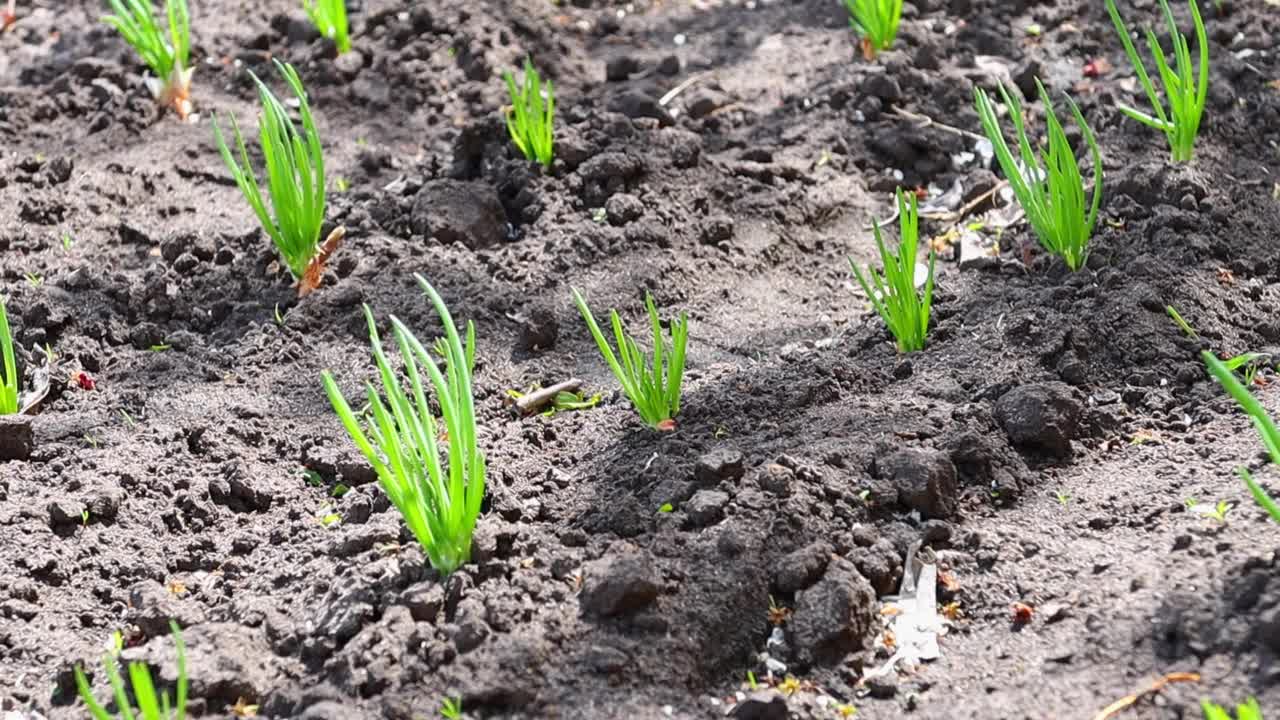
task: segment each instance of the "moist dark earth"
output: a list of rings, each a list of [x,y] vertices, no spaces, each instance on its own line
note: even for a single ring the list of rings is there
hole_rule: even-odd
[[[71,668],[96,668],[112,631],[170,687],[176,676],[168,619],[184,627],[195,716],[233,717],[238,702],[269,718],[431,718],[452,697],[470,718],[715,718],[837,718],[856,705],[858,718],[1087,718],[1172,671],[1201,675],[1144,697],[1116,718],[1200,718],[1199,698],[1280,709],[1280,536],[1234,473],[1247,464],[1274,493],[1280,488],[1249,423],[1199,365],[1198,351],[1280,353],[1279,9],[1264,1],[1205,3],[1213,73],[1194,163],[1172,167],[1164,138],[1118,113],[1116,103],[1146,104],[1101,2],[908,0],[895,49],[865,62],[840,2],[360,1],[349,3],[355,51],[338,59],[293,2],[192,2],[195,123],[157,111],[143,84],[143,68],[90,2],[19,2],[17,25],[0,40],[0,274],[28,387],[47,372],[50,392],[35,410],[31,457],[0,464],[0,708],[7,718],[83,718]],[[443,581],[432,571],[329,407],[318,374],[330,368],[351,398],[374,376],[361,305],[401,317],[426,340],[440,330],[412,275],[422,272],[478,331],[476,393],[489,482],[471,564]],[[1104,204],[1086,270],[1071,274],[986,195],[999,180],[975,150],[972,89],[1005,77],[1026,93],[1036,77],[1079,102],[1105,156]],[[320,289],[301,300],[219,158],[209,123],[233,115],[255,136],[252,70],[282,90],[270,59],[294,62],[307,86],[327,152],[330,223],[348,230]],[[688,382],[675,432],[650,431],[622,397],[569,298],[571,286],[637,324],[649,289],[665,314],[691,315]],[[874,261],[871,218],[890,218],[895,186],[929,191],[922,231],[940,251],[934,319],[926,349],[903,357],[853,282],[846,259]],[[887,659],[883,597],[896,594],[915,548],[938,559],[940,601],[958,610],[935,659],[868,684],[858,680]],[[530,57],[556,85],[557,161],[547,172],[519,157],[505,134],[501,73]],[[577,377],[604,401],[592,410],[518,417],[507,394]],[[1132,28],[1160,21],[1157,4],[1119,3]],[[1223,523],[1188,510],[1189,499],[1232,506]],[[1252,392],[1278,410],[1280,391],[1265,368]],[[1199,334],[1187,338],[1164,312],[1172,304]],[[1029,124],[1039,133],[1045,108],[1028,99]],[[1014,603],[1031,606],[1030,621],[1015,622]],[[771,677],[761,652],[787,667]]]

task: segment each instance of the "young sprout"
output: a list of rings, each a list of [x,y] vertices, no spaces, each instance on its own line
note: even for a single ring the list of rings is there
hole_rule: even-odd
[[[371,383],[366,384],[368,402],[373,418],[369,425],[370,440],[328,371],[321,374],[329,400],[351,438],[375,470],[384,489],[427,554],[435,570],[446,576],[470,560],[472,536],[485,490],[485,459],[478,447],[472,379],[475,345],[475,326],[468,321],[465,345],[447,308],[435,289],[420,275],[414,275],[443,322],[446,339],[446,368],[443,374],[427,349],[396,316],[390,319],[411,391],[406,394],[382,347],[371,309],[364,307],[373,353],[386,403]],[[425,392],[418,366],[424,367],[433,385],[442,416],[448,452],[443,458],[438,446],[439,428]]]
[[[901,18],[903,0],[844,0],[850,19],[850,23],[856,33],[861,36],[861,46],[864,58],[869,61],[874,59],[877,52],[887,50],[892,46],[897,34]]]
[[[444,697],[440,711],[441,717],[447,720],[459,720],[462,716],[462,707],[461,698]]]
[[[0,296],[0,355],[3,359],[3,376],[0,381],[0,415],[9,415],[16,414],[19,409],[18,399],[19,381],[5,299]]]
[[[1113,0],[1106,0],[1106,7],[1136,74],[1153,108],[1154,116],[1125,105],[1118,106],[1122,113],[1167,135],[1173,162],[1187,162],[1192,159],[1194,143],[1199,129],[1206,99],[1209,74],[1208,47],[1205,28],[1196,0],[1187,0],[1194,23],[1199,51],[1198,77],[1193,77],[1188,39],[1178,30],[1167,0],[1159,0],[1173,44],[1176,68],[1171,68],[1154,32],[1146,29],[1147,44],[1155,60],[1169,106],[1167,113],[1157,95],[1154,84],[1137,52]]]
[[[1263,720],[1261,707],[1256,698],[1251,697],[1245,702],[1237,705],[1234,720]],[[1204,720],[1233,720],[1229,709],[1218,705],[1206,699],[1202,699],[1201,704]]]
[[[1210,373],[1219,383],[1237,402],[1251,419],[1273,463],[1280,464],[1280,431],[1261,404],[1237,379],[1231,370],[1212,353],[1206,350],[1202,352],[1202,357]],[[1280,506],[1252,477],[1248,470],[1242,467],[1236,470],[1259,505],[1265,509],[1275,522],[1280,523]]]
[[[1086,205],[1084,185],[1075,154],[1045,90],[1037,77],[1036,86],[1046,111],[1047,150],[1043,151],[1039,160],[1027,135],[1020,103],[1000,82],[999,91],[1013,121],[1019,150],[1019,159],[1015,160],[1003,136],[995,106],[982,88],[974,87],[975,106],[986,135],[990,141],[1001,168],[1038,239],[1047,251],[1062,258],[1072,271],[1080,270],[1087,258],[1089,241],[1096,222],[1101,202],[1103,182],[1102,162],[1096,141],[1075,103],[1067,96],[1068,105],[1092,154],[1094,187],[1091,201]]]
[[[934,284],[935,256],[931,251],[926,281],[922,292],[916,291],[916,261],[918,250],[918,202],[914,193],[904,193],[898,188],[896,195],[900,221],[900,242],[896,256],[889,251],[883,240],[879,223],[873,221],[873,231],[883,265],[883,275],[868,267],[870,283],[853,260],[849,259],[850,266],[858,282],[896,340],[899,351],[904,353],[920,350],[924,347],[930,316]]]
[[[506,113],[506,121],[509,133],[514,143],[529,161],[536,161],[549,168],[552,163],[554,152],[554,124],[555,100],[553,83],[547,79],[544,92],[540,75],[528,58],[524,65],[524,85],[518,86],[512,72],[508,71],[505,75],[512,106]]]
[[[136,701],[136,711],[131,704],[113,657],[109,653],[104,659],[104,668],[113,691],[115,703],[124,720],[183,720],[186,716],[188,684],[185,661],[185,647],[178,624],[171,620],[170,626],[176,648],[178,676],[175,702],[171,704],[168,692],[157,694],[148,666],[143,662],[129,663],[128,671],[132,694]],[[94,699],[90,685],[82,669],[77,666],[74,670],[78,691],[94,720],[112,720],[112,716]]]
[[[660,320],[651,293],[646,292],[645,301],[653,336],[653,350],[650,355],[642,352],[633,337],[626,333],[616,310],[610,310],[610,319],[618,350],[616,355],[601,330],[580,291],[574,288],[572,292],[573,299],[586,323],[603,357],[622,387],[623,391],[646,423],[659,430],[670,430],[675,428],[674,417],[679,413],[681,389],[685,364],[688,333],[688,315],[682,311],[677,320],[670,322],[669,343],[663,336]]]
[[[276,66],[296,96],[305,136],[297,131],[284,106],[258,77],[250,72],[258,88],[262,109],[260,120],[260,139],[267,172],[268,188],[274,217],[269,213],[247,153],[244,141],[234,115],[230,119],[239,153],[239,162],[233,155],[224,139],[215,115],[213,124],[215,137],[225,163],[264,229],[273,241],[285,264],[298,282],[299,296],[305,295],[319,286],[327,259],[340,243],[344,233],[341,227],[334,230],[321,248],[319,241],[325,210],[325,176],[323,152],[305,91],[295,69],[289,64],[275,60]]]
[[[16,12],[16,0],[8,0],[7,4],[4,10],[0,12],[0,31],[7,31],[15,24],[17,19]]]
[[[303,7],[312,22],[322,35],[335,43],[338,54],[346,53],[351,49],[345,0],[303,0]]]
[[[133,47],[155,77],[146,79],[146,83],[159,104],[164,107],[172,107],[184,121],[191,112],[190,89],[193,68],[189,66],[190,38],[190,25],[186,0],[165,0],[168,28],[168,38],[161,32],[154,16],[151,0],[107,0],[113,13],[101,20],[117,29],[129,45]]]

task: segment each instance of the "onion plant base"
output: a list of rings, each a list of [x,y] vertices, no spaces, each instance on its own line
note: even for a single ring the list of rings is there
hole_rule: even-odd
[[[860,37],[860,45],[864,59],[868,61],[874,60],[878,52],[888,50],[896,39],[902,14],[903,0],[844,0],[851,26]]]
[[[165,0],[168,37],[161,32],[154,16],[151,0],[107,0],[113,14],[103,18],[103,22],[115,28],[140,57],[154,75],[146,80],[148,88],[160,106],[172,108],[183,121],[187,120],[192,110],[190,95],[191,81],[194,69],[190,65],[190,20],[186,0]]]

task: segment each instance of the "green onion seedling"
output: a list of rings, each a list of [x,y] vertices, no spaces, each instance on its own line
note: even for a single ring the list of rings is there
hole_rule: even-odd
[[[1172,305],[1166,305],[1166,312],[1175,323],[1183,332],[1186,336],[1194,339],[1198,337],[1198,333],[1194,329],[1178,312]]]
[[[459,720],[462,716],[462,707],[461,698],[453,698],[447,697],[443,700],[440,712],[441,716],[447,720]]]
[[[517,85],[513,72],[508,71],[504,76],[510,96],[511,106],[506,113],[507,128],[514,143],[528,160],[537,162],[550,169],[554,154],[554,125],[555,103],[554,85],[550,80],[546,81],[544,90],[539,73],[527,58],[524,65],[524,86]]]
[[[1084,184],[1074,152],[1046,91],[1037,77],[1036,85],[1045,109],[1048,146],[1039,160],[1027,135],[1020,104],[1001,82],[998,89],[1014,123],[1020,159],[1016,161],[1003,136],[995,106],[982,88],[974,87],[975,105],[983,128],[1002,170],[1040,243],[1049,252],[1062,258],[1072,271],[1081,270],[1087,258],[1089,241],[1097,219],[1102,198],[1103,174],[1101,158],[1095,138],[1074,101],[1067,97],[1070,110],[1092,154],[1094,184],[1091,202],[1086,204]]]
[[[844,0],[850,19],[850,24],[857,34],[861,36],[861,46],[864,58],[869,61],[874,59],[878,52],[888,50],[892,45],[897,35],[902,13],[903,0]]]
[[[1194,77],[1187,37],[1178,30],[1167,0],[1159,0],[1174,47],[1175,67],[1171,68],[1154,32],[1146,29],[1146,39],[1163,85],[1169,108],[1165,110],[1156,92],[1153,82],[1135,48],[1127,28],[1116,7],[1114,0],[1106,0],[1107,10],[1124,46],[1126,53],[1153,108],[1154,116],[1126,105],[1117,106],[1125,115],[1166,134],[1173,162],[1187,162],[1191,160],[1205,105],[1209,75],[1209,52],[1205,28],[1196,0],[1187,0],[1194,24],[1199,51],[1199,66]]]
[[[850,257],[849,262],[855,278],[896,340],[899,351],[905,353],[921,350],[924,346],[930,317],[934,285],[934,272],[936,256],[931,251],[927,275],[922,292],[916,289],[916,262],[919,244],[918,229],[918,201],[914,193],[905,193],[899,188],[896,193],[900,223],[900,239],[897,255],[891,253],[884,243],[879,222],[873,222],[873,231],[883,266],[883,275],[868,267],[870,282]]]
[[[225,141],[215,115],[213,124],[215,137],[225,163],[265,231],[272,239],[284,263],[297,281],[299,297],[304,296],[319,286],[328,258],[340,243],[344,234],[343,228],[337,227],[321,246],[319,242],[325,212],[325,171],[323,151],[305,91],[295,68],[276,59],[275,64],[298,100],[304,133],[299,133],[282,103],[254,73],[250,73],[256,83],[262,108],[260,119],[261,146],[267,171],[268,187],[274,218],[267,208],[235,117],[230,118],[239,153],[238,161]]]
[[[128,673],[133,696],[136,701],[136,711],[131,704],[113,655],[109,652],[103,661],[108,680],[114,695],[114,700],[123,720],[183,720],[186,716],[186,708],[188,689],[185,658],[185,647],[178,624],[171,620],[170,626],[176,648],[178,677],[176,691],[176,700],[171,704],[168,692],[157,693],[146,662],[134,662],[129,664]],[[112,716],[94,699],[89,682],[81,668],[77,666],[74,671],[78,692],[94,720],[112,720]]]
[[[663,336],[661,324],[651,293],[646,292],[645,302],[652,332],[653,353],[643,353],[633,337],[626,333],[616,310],[610,310],[610,321],[618,349],[616,355],[596,321],[580,291],[574,288],[572,292],[573,299],[601,353],[628,398],[646,423],[659,430],[675,429],[674,417],[679,413],[681,390],[685,365],[688,334],[688,316],[683,312],[669,326],[669,341]]]
[[[373,419],[369,426],[370,439],[328,371],[321,374],[326,393],[347,432],[374,469],[384,490],[424,549],[435,570],[446,576],[470,560],[471,541],[484,493],[486,460],[478,447],[472,377],[475,348],[475,325],[468,323],[465,345],[447,308],[437,291],[420,275],[414,275],[442,321],[446,337],[446,368],[443,374],[428,350],[399,319],[392,316],[391,322],[411,391],[406,394],[384,351],[371,310],[364,307],[374,359],[380,375],[385,402],[371,383],[365,385]],[[427,372],[440,406],[448,450],[445,457],[438,448],[438,426],[427,397],[419,371],[419,365]]]
[[[160,106],[173,108],[182,120],[186,120],[191,113],[190,88],[194,68],[189,66],[190,41],[190,25],[186,0],[165,0],[168,29],[168,38],[160,30],[153,13],[151,0],[107,0],[113,15],[105,16],[102,21],[114,27],[137,53],[155,76],[146,80],[147,85]]]
[[[1258,400],[1239,382],[1231,370],[1210,351],[1202,351],[1202,357],[1210,373],[1219,383],[1237,402],[1251,419],[1273,463],[1280,464],[1280,432],[1274,422]],[[1246,468],[1241,467],[1237,471],[1259,505],[1265,509],[1275,522],[1280,523],[1280,507],[1253,478]]]
[[[1245,702],[1237,705],[1234,720],[1263,720],[1261,707],[1255,698],[1251,697]],[[1215,704],[1207,699],[1201,699],[1201,706],[1205,720],[1233,720],[1229,709]]]
[[[8,321],[6,300],[0,296],[0,354],[3,360],[3,376],[0,381],[0,415],[12,415],[17,413],[19,409],[19,380],[10,326]]]
[[[335,43],[338,55],[351,51],[351,46],[345,0],[303,0],[303,7],[311,21],[322,35]]]

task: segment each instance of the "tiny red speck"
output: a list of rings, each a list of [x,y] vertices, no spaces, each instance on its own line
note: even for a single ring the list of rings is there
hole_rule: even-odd
[[[75,377],[75,381],[80,388],[87,391],[91,391],[95,389],[96,383],[94,379],[87,372],[79,371]]]

